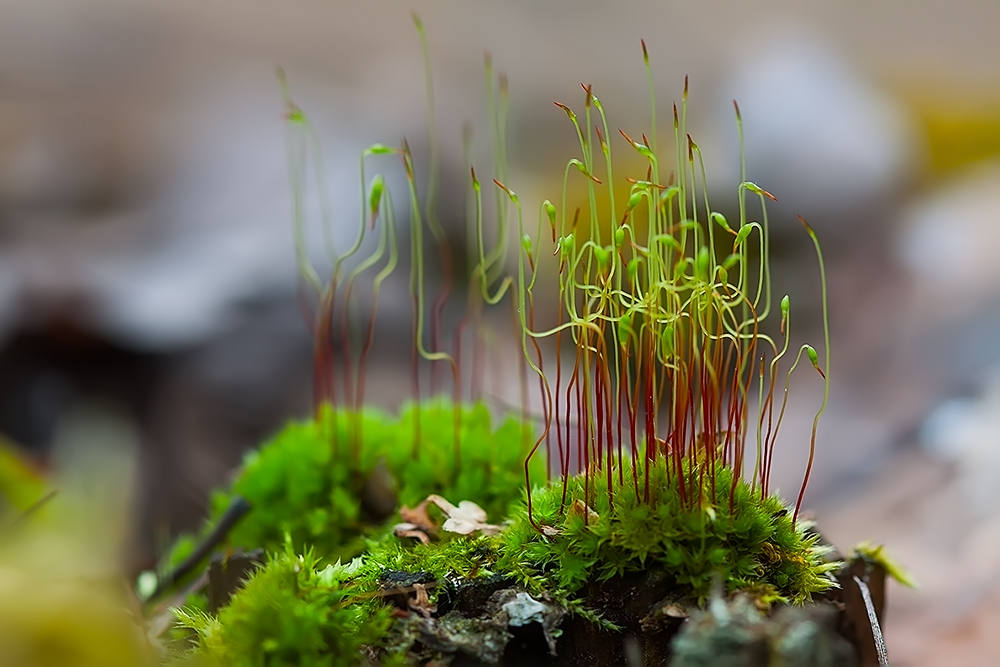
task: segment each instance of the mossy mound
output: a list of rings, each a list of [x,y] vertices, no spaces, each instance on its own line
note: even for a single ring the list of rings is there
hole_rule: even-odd
[[[639,470],[634,478],[630,466],[613,475],[614,496],[609,493],[607,477],[593,477],[588,484],[582,476],[570,478],[565,486],[557,482],[532,495],[533,519],[541,531],[533,526],[525,510],[517,515],[504,536],[502,567],[528,581],[539,579],[551,590],[570,596],[590,581],[603,581],[632,572],[662,572],[672,580],[676,593],[703,605],[718,582],[724,592],[747,591],[765,607],[775,602],[803,603],[836,584],[831,574],[839,565],[829,562],[830,547],[824,546],[807,521],[793,522],[790,510],[778,496],[763,497],[740,478],[733,487],[733,471],[725,467],[691,469],[686,461],[682,469],[687,480],[699,480],[701,499],[682,499],[675,473],[668,473],[667,465],[662,459],[649,466],[649,500],[645,496],[645,472]]]
[[[331,665],[356,664],[363,661],[363,647],[378,643],[390,629],[392,610],[380,604],[363,604],[359,599],[360,587],[349,580],[357,576],[361,562],[326,564],[310,550],[298,556],[290,546],[283,551],[272,555],[218,614],[214,615],[192,608],[182,608],[176,614],[181,625],[196,632],[198,644],[197,650],[179,657],[178,663],[221,665]]]
[[[247,454],[229,489],[214,493],[204,535],[215,525],[236,496],[246,500],[252,509],[228,535],[222,547],[281,551],[287,534],[298,547],[309,546],[324,557],[349,559],[364,550],[364,537],[384,533],[387,519],[402,505],[414,506],[431,492],[458,500],[472,498],[493,517],[503,516],[520,497],[524,482],[524,458],[533,438],[521,422],[508,417],[496,426],[486,405],[459,405],[443,400],[406,405],[398,416],[370,408],[359,411],[326,408],[317,419],[290,423],[264,446]],[[191,553],[197,540],[191,535],[180,538],[165,561],[165,568],[175,565]],[[532,463],[535,479],[544,475],[544,460],[539,456]]]
[[[806,603],[817,593],[836,586],[832,573],[842,564],[828,560],[829,550],[802,520],[794,525],[785,505],[776,497],[763,498],[740,479],[733,489],[731,470],[717,468],[714,481],[704,476],[702,503],[683,503],[664,466],[650,468],[650,499],[627,485],[608,498],[606,482],[571,478],[564,489],[561,480],[533,493],[533,517],[542,532],[532,525],[523,502],[509,515],[501,534],[464,536],[441,531],[428,544],[387,534],[369,542],[367,551],[347,565],[306,554],[298,557],[290,539],[215,616],[192,610],[181,612],[181,622],[196,633],[196,655],[227,665],[405,663],[454,658],[459,654],[485,662],[497,661],[517,642],[511,615],[518,604],[532,605],[540,627],[558,622],[561,628],[546,626],[540,655],[554,655],[558,633],[567,632],[559,646],[573,651],[566,637],[599,636],[601,642],[619,643],[623,632],[642,633],[639,617],[663,606],[666,598],[683,610],[702,606],[712,593],[744,594],[763,609],[775,603]],[[626,591],[644,591],[643,611],[632,619],[615,607],[627,607]],[[631,479],[631,470],[623,470],[622,479]]]

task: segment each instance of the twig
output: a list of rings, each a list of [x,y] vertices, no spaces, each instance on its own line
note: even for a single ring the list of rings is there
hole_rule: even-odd
[[[190,555],[164,576],[158,579],[156,587],[147,599],[153,599],[157,597],[164,591],[183,578],[198,566],[211,552],[217,546],[221,543],[236,524],[252,507],[248,501],[240,496],[235,496],[212,532],[201,541]]]
[[[17,527],[29,518],[58,495],[58,490],[52,490],[27,508],[10,523],[7,528],[12,529]]]
[[[865,605],[872,632],[880,666],[885,666],[889,665],[886,646],[870,591],[866,583],[857,576],[853,574],[853,579],[859,588]]]

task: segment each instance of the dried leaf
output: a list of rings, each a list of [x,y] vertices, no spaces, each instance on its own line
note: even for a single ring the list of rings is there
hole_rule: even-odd
[[[429,544],[430,540],[427,533],[414,523],[403,522],[395,525],[393,529],[394,535],[398,537],[417,538],[422,544]]]
[[[428,500],[424,500],[412,509],[404,505],[400,510],[400,515],[403,521],[407,523],[413,524],[419,529],[430,534],[437,531],[437,524],[430,517],[427,512]]]
[[[578,497],[571,506],[570,510],[585,517],[588,522],[596,522],[599,518],[598,513],[587,505],[581,500]]]
[[[546,525],[541,525],[540,528],[542,534],[548,537],[554,537],[560,535],[562,531],[558,528],[554,526]]]
[[[473,533],[478,531],[485,535],[492,535],[500,532],[501,526],[486,523],[487,513],[473,501],[463,500],[456,506],[444,498],[435,494],[427,496],[426,501],[433,503],[443,511],[447,517],[442,527],[444,531],[465,535]]]
[[[414,595],[408,602],[409,607],[426,618],[430,618],[433,613],[437,610],[436,605],[431,604],[427,591],[426,584],[417,583],[413,585]]]

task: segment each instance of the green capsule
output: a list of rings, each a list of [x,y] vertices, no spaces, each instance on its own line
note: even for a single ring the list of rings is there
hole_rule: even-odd
[[[556,223],[556,209],[550,200],[546,199],[542,204],[551,226],[554,228]]]
[[[634,331],[632,328],[632,318],[631,313],[627,312],[619,318],[617,325],[617,333],[619,342],[624,346],[628,340],[634,336]]]
[[[653,237],[653,243],[661,243],[674,249],[680,252],[683,250],[679,242],[672,235],[663,233]]]
[[[575,247],[575,236],[571,234],[560,238],[559,242],[561,254],[565,257],[569,257],[574,253]]]
[[[790,304],[790,298],[787,294],[783,296],[780,302],[780,307],[781,313],[783,318],[787,318],[789,312]]]
[[[670,358],[673,354],[673,348],[674,342],[673,337],[674,331],[672,326],[667,325],[660,334],[660,347],[664,358]]]
[[[384,155],[393,153],[395,151],[393,149],[380,143],[376,143],[371,146],[365,151],[365,155]]]
[[[635,279],[642,259],[639,257],[633,257],[628,263],[626,268],[629,278],[633,280]]]
[[[746,181],[741,185],[746,189],[756,194],[767,198],[777,202],[777,198],[771,193],[752,182]]]
[[[607,269],[610,264],[612,253],[611,248],[594,247],[593,252],[599,266],[602,270]]]
[[[522,236],[521,243],[522,247],[530,258],[532,254],[533,248],[533,242],[531,237],[527,234]]]
[[[697,278],[703,282],[707,282],[709,274],[710,254],[709,249],[704,245],[699,251],[697,258],[695,269]]]
[[[813,366],[819,370],[819,364],[818,353],[812,346],[808,345],[804,345],[807,355],[809,359]]]
[[[734,241],[733,247],[735,248],[744,242],[753,230],[754,229],[754,225],[750,223],[742,225],[739,230]]]
[[[642,200],[644,193],[640,190],[638,190],[633,192],[630,196],[626,205],[626,211],[630,211],[634,209]]]
[[[660,200],[661,204],[669,201],[675,198],[679,194],[680,190],[679,186],[675,185],[672,185],[663,190],[660,196]]]
[[[384,180],[381,174],[378,174],[373,177],[369,190],[369,207],[372,218],[373,218],[377,215],[384,189]]]
[[[614,244],[616,248],[620,248],[624,245],[626,236],[624,227],[620,227],[615,230],[614,235]]]
[[[728,222],[726,218],[722,213],[718,212],[712,212],[710,215],[710,219],[727,231],[734,233]]]

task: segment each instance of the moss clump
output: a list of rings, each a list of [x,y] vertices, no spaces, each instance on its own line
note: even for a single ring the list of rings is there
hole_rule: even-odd
[[[588,582],[601,581],[630,572],[662,572],[672,579],[679,594],[689,596],[702,605],[718,580],[726,592],[749,591],[763,606],[775,602],[805,603],[812,595],[836,585],[831,574],[838,565],[827,560],[831,549],[819,543],[819,536],[803,520],[794,524],[786,505],[776,495],[764,498],[740,478],[733,488],[730,468],[684,467],[685,477],[704,475],[701,501],[693,510],[681,502],[675,473],[669,473],[663,460],[650,466],[650,500],[644,500],[641,481],[633,488],[615,485],[617,494],[610,496],[606,477],[592,477],[590,489],[581,475],[569,479],[563,504],[563,484],[554,484],[533,495],[534,518],[544,532],[537,530],[523,511],[504,535],[503,557],[497,567],[512,572],[525,581],[546,586],[550,592],[570,596]],[[629,467],[621,472],[627,481],[633,478]]]
[[[855,546],[854,557],[860,557],[870,564],[878,565],[884,569],[887,575],[891,577],[901,584],[910,588],[916,589],[920,586],[910,573],[887,553],[884,545],[876,545],[867,540]]]
[[[415,505],[432,492],[457,500],[473,499],[493,517],[503,516],[520,495],[523,484],[524,458],[533,436],[518,420],[508,418],[495,427],[486,405],[457,405],[445,400],[406,405],[398,417],[370,408],[355,412],[327,407],[315,420],[290,423],[270,441],[248,455],[230,488],[213,494],[210,526],[215,524],[236,495],[249,502],[252,511],[229,533],[224,546],[248,549],[280,550],[287,534],[296,546],[310,545],[323,557],[351,559],[364,548],[363,538],[384,531],[386,520],[401,505]],[[166,561],[174,565],[192,551],[195,539],[182,535]],[[532,462],[535,476],[543,474],[543,461]],[[456,451],[456,417],[459,427]]]
[[[197,655],[229,664],[356,664],[365,660],[405,661],[422,641],[416,626],[444,631],[434,619],[453,603],[458,590],[476,580],[518,582],[539,599],[549,600],[603,628],[616,629],[600,617],[601,609],[589,608],[583,589],[618,576],[639,573],[668,582],[672,597],[703,606],[717,585],[727,594],[744,592],[761,607],[778,602],[806,603],[815,594],[836,585],[831,573],[840,565],[826,560],[829,551],[802,521],[793,524],[788,509],[778,497],[763,498],[740,479],[733,489],[731,470],[719,466],[714,472],[714,486],[708,470],[685,468],[685,475],[705,473],[700,509],[687,509],[665,466],[655,464],[650,470],[650,500],[628,488],[609,499],[606,479],[587,486],[582,475],[569,479],[564,505],[561,481],[534,493],[534,517],[542,532],[532,526],[523,503],[508,518],[506,531],[496,536],[458,536],[445,533],[427,545],[387,536],[369,542],[367,551],[348,565],[332,564],[310,552],[296,557],[289,540],[281,554],[272,557],[215,617],[192,609],[180,613],[182,624],[196,632]],[[418,586],[424,598],[414,597]]]
[[[364,603],[361,588],[351,582],[363,565],[359,559],[347,564],[326,564],[310,550],[297,556],[289,545],[285,550],[272,556],[216,616],[189,608],[178,610],[177,615],[181,624],[195,632],[197,644],[195,653],[184,658],[221,665],[336,665],[357,664],[363,660],[362,647],[376,643],[389,629],[392,614],[389,608],[368,599]]]
[[[417,583],[425,584],[425,609],[432,609],[443,591],[451,588],[453,582],[491,575],[500,542],[496,537],[456,537],[429,544],[406,545],[391,535],[370,544],[369,552],[345,565],[318,557],[312,549],[298,556],[289,540],[282,551],[271,556],[215,616],[190,605],[176,612],[180,625],[194,632],[195,649],[183,655],[183,660],[203,660],[222,665],[325,665],[358,664],[376,656],[382,665],[402,660],[417,638],[403,626],[394,627],[395,598],[404,599],[402,617],[417,609],[405,606]]]

